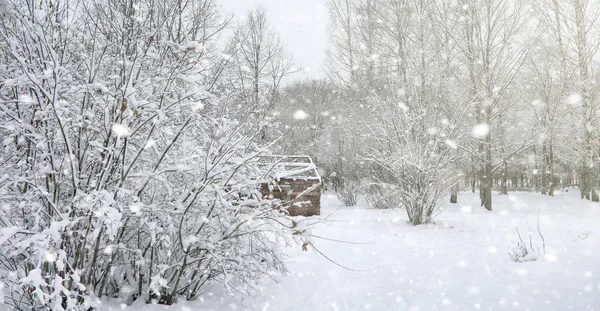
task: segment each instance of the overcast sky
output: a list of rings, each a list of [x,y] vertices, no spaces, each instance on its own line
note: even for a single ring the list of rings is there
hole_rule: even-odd
[[[322,76],[321,64],[324,58],[324,54],[326,37],[325,33],[327,24],[327,11],[325,5],[326,0],[221,0],[224,10],[234,14],[238,19],[246,15],[248,11],[258,4],[265,8],[268,13],[269,21],[272,27],[280,33],[288,49],[294,56],[295,61],[301,65],[306,71],[306,73],[297,77],[318,77]]]

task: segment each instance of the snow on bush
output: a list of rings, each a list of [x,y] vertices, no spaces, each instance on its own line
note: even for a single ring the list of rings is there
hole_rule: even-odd
[[[529,239],[528,243],[524,242],[521,236],[518,228],[516,228],[516,238],[513,246],[508,249],[508,254],[511,259],[516,262],[523,262],[536,261],[540,255],[540,251],[535,249],[531,232],[528,224],[528,235]],[[538,213],[537,233],[540,238],[542,246],[541,249],[544,255],[546,255],[546,250],[545,239],[541,231],[539,223],[539,215]]]
[[[525,243],[522,239],[519,232],[517,227],[516,233],[517,231],[517,239],[512,247],[508,249],[508,254],[511,259],[516,262],[523,262],[536,261],[538,258],[538,254],[533,247],[533,243],[530,235],[529,239],[529,243]]]
[[[232,292],[249,293],[255,291],[258,278],[285,269],[279,250],[280,241],[286,230],[286,221],[257,190],[257,186],[270,177],[258,163],[258,156],[267,152],[264,146],[257,144],[248,119],[231,116],[215,96],[207,97],[201,72],[206,68],[197,55],[168,41],[170,29],[160,27],[147,34],[142,24],[156,18],[175,18],[152,13],[154,8],[142,4],[131,12],[126,5],[113,5],[101,0],[86,5],[60,6],[45,2],[30,8],[17,1],[3,6],[0,40],[2,59],[8,61],[0,75],[14,80],[18,87],[0,90],[3,103],[0,119],[0,172],[0,298],[8,305],[21,310],[90,310],[97,298],[107,297],[170,304],[180,298],[193,299],[199,296],[208,284],[221,284]],[[101,92],[89,85],[104,84]],[[165,10],[163,14],[177,14],[175,10]],[[105,23],[108,13],[113,23]],[[202,20],[210,15],[191,18]],[[84,39],[91,32],[95,38]]]
[[[117,123],[113,124],[112,129],[113,133],[118,137],[127,137],[129,134],[130,136],[130,130],[126,127],[120,124],[115,124]]]
[[[361,193],[362,195],[370,206],[377,209],[383,209],[398,208],[402,206],[399,200],[399,196],[392,187],[386,184],[372,183],[367,182],[361,189]]]
[[[359,186],[355,181],[344,180],[343,185],[334,189],[334,192],[338,199],[346,206],[353,206],[357,203],[360,193]]]
[[[522,241],[517,241],[516,245],[511,248],[508,252],[511,259],[516,262],[525,262],[534,261],[538,259],[538,255],[532,247],[532,246],[526,244]]]
[[[389,196],[393,204],[405,207],[410,223],[417,225],[427,223],[431,221],[440,204],[441,197],[445,194],[452,183],[448,182],[457,176],[453,170],[456,153],[455,147],[446,143],[449,139],[455,139],[455,125],[450,121],[441,127],[437,127],[440,118],[433,113],[418,105],[429,105],[425,102],[412,102],[412,109],[400,109],[397,104],[397,99],[391,98],[374,98],[372,101],[376,120],[375,125],[369,127],[374,146],[364,157],[371,165],[370,173],[375,183],[385,187],[380,191]],[[436,131],[429,130],[435,125]],[[371,200],[375,200],[373,193]]]

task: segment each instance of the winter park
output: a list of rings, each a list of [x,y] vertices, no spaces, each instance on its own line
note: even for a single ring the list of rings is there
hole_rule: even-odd
[[[0,311],[43,311],[343,310],[600,310],[600,0],[0,0]]]

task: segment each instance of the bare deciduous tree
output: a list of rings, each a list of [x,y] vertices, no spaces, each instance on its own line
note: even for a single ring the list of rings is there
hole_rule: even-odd
[[[246,19],[237,26],[228,48],[231,59],[229,63],[229,68],[226,75],[230,89],[234,91],[243,106],[243,112],[255,115],[257,127],[260,131],[264,131],[269,121],[267,116],[271,114],[279,99],[282,82],[287,76],[297,71],[292,61],[291,55],[285,50],[284,45],[278,33],[272,30],[268,24],[267,13],[263,8],[257,7],[247,14]]]

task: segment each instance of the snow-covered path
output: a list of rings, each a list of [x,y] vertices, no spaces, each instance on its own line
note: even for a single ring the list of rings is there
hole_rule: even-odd
[[[373,210],[361,204],[356,207],[342,207],[333,194],[322,197],[322,218],[329,216],[326,221],[315,226],[313,234],[321,237],[365,244],[349,244],[315,238],[315,244],[321,252],[339,264],[358,271],[351,271],[337,266],[312,250],[303,253],[300,246],[288,249],[290,275],[276,277],[278,282],[264,281],[263,295],[254,298],[236,299],[220,298],[222,291],[217,290],[202,301],[167,307],[138,304],[126,309],[167,310],[514,310],[600,310],[600,204],[579,200],[576,188],[552,198],[533,193],[513,193],[507,196],[494,195],[494,212],[488,212],[479,207],[477,194],[461,193],[458,204],[445,204],[444,209],[436,218],[436,224],[414,227],[406,223],[407,218],[403,210]],[[541,231],[546,242],[546,255],[533,262],[515,263],[508,257],[507,250],[515,244],[517,226],[523,239],[528,240],[528,225],[531,232],[534,248],[542,252],[542,243],[536,231],[538,212]]]

